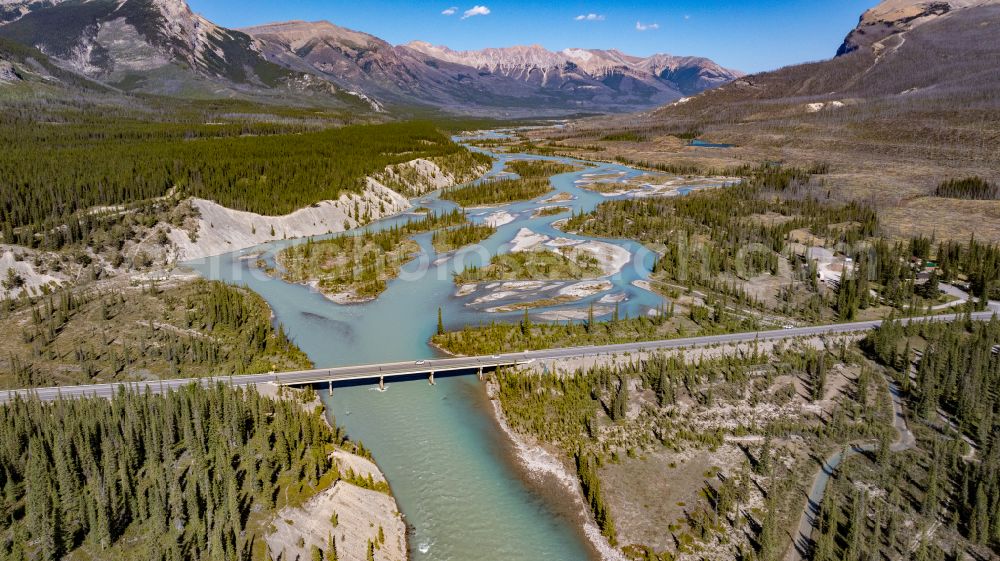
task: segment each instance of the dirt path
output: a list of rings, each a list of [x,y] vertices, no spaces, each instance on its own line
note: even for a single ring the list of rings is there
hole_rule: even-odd
[[[830,479],[836,471],[842,461],[858,453],[874,450],[876,445],[870,444],[851,445],[827,458],[813,480],[792,544],[785,556],[785,561],[803,561],[809,558],[813,543],[811,536],[825,491]],[[916,443],[915,437],[908,427],[903,410],[901,390],[895,381],[887,378],[893,409],[893,425],[897,432],[897,438],[890,446],[890,451],[899,452],[913,448]]]

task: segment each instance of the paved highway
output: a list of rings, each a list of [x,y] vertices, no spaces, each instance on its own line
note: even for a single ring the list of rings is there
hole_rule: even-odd
[[[880,326],[881,320],[791,328],[770,331],[748,332],[611,345],[563,348],[494,355],[383,363],[301,371],[206,378],[193,378],[25,389],[0,392],[0,403],[8,401],[19,395],[23,397],[33,394],[43,400],[53,400],[62,397],[80,397],[89,396],[110,397],[121,388],[128,387],[141,391],[160,392],[193,383],[211,384],[220,382],[236,386],[273,382],[282,385],[298,385],[357,380],[387,378],[466,370],[489,369],[501,366],[509,366],[541,360],[600,355],[604,354],[700,347],[720,344],[750,342],[865,331]],[[960,313],[916,318],[907,321],[927,320],[940,321],[954,320]],[[972,313],[973,319],[990,319],[994,311]]]

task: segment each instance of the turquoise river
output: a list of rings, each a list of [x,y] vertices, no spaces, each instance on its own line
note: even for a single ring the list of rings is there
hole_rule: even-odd
[[[499,428],[480,382],[473,376],[440,377],[434,387],[423,380],[391,382],[383,393],[367,385],[336,387],[332,398],[321,392],[329,411],[354,440],[363,441],[387,476],[410,529],[409,542],[412,560],[581,560],[595,556],[571,511],[525,479],[511,454],[511,444]],[[522,313],[497,314],[471,304],[471,296],[459,297],[451,277],[456,270],[488,260],[488,255],[510,250],[512,238],[523,228],[554,238],[584,239],[556,230],[552,224],[569,216],[570,212],[591,211],[599,202],[616,198],[580,188],[577,182],[587,174],[613,175],[624,180],[647,173],[619,165],[520,154],[490,153],[497,161],[485,178],[501,175],[506,162],[513,159],[548,159],[584,165],[586,169],[553,177],[554,191],[536,200],[487,209],[469,209],[470,220],[481,223],[494,213],[507,212],[512,219],[478,247],[439,257],[430,244],[430,234],[415,236],[423,250],[377,300],[357,305],[338,305],[308,287],[270,278],[252,266],[258,255],[272,262],[275,251],[304,240],[284,240],[187,264],[207,278],[247,285],[267,300],[281,324],[318,367],[421,359],[432,360],[440,354],[427,343],[436,328],[437,308],[442,308],[446,326],[453,328],[501,319],[516,321]],[[645,314],[663,304],[661,297],[632,284],[647,277],[656,256],[637,243],[621,240],[601,240],[628,249],[632,260],[610,279],[612,288],[568,305],[536,310],[543,320],[546,312],[588,309],[592,303],[606,314],[609,302],[618,301],[622,314]],[[573,199],[558,203],[571,209],[559,215],[535,217],[533,212],[555,193],[566,193]],[[432,193],[411,201],[437,211],[455,208]],[[367,228],[382,228],[414,217],[401,215],[370,224]]]

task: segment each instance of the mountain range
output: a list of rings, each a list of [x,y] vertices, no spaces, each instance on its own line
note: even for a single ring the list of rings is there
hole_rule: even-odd
[[[969,114],[971,110],[994,106],[1000,88],[1000,0],[886,0],[864,13],[831,59],[786,67],[778,70],[741,77],[721,87],[703,93],[681,103],[674,102],[658,110],[659,115],[715,122],[739,119],[786,118],[795,113],[824,113],[847,107],[853,115],[877,102],[898,110],[923,104],[938,105],[952,113]],[[972,105],[962,105],[959,100],[969,101]]]
[[[466,113],[521,115],[548,113],[629,111],[654,107],[725,83],[743,75],[704,58],[657,55],[637,58],[615,50],[567,49],[556,53],[535,45],[461,52],[423,42],[395,46],[375,36],[323,22],[283,22],[237,30],[221,27],[194,13],[183,0],[0,0],[0,38],[38,49],[59,67],[119,90],[171,95],[212,96],[328,96],[342,100],[350,96],[379,111],[388,106],[425,106]]]

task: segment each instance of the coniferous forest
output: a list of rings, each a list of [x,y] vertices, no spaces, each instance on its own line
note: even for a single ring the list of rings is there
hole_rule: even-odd
[[[343,436],[325,424],[320,411],[308,413],[292,400],[276,400],[260,396],[254,389],[190,386],[160,395],[121,392],[112,399],[93,398],[61,400],[50,403],[17,399],[0,410],[0,559],[55,560],[74,550],[91,559],[198,560],[261,560],[265,552],[261,538],[266,517],[278,507],[299,503],[339,477],[328,455],[335,444],[343,444]]]
[[[820,508],[820,520],[813,559],[820,561],[873,558],[880,555],[924,561],[947,559],[985,559],[1000,556],[1000,418],[997,405],[1000,382],[1000,321],[921,322],[907,325],[890,320],[862,341],[862,348],[890,372],[906,397],[908,423],[916,438],[915,447],[893,454],[865,454],[854,457],[841,468]]]
[[[195,124],[134,122],[106,123],[98,128],[89,123],[66,123],[54,127],[14,121],[0,123],[0,224],[0,232],[25,243],[41,231],[66,222],[70,215],[92,207],[114,207],[162,197],[175,188],[182,194],[213,200],[226,207],[268,215],[285,214],[320,201],[336,199],[345,192],[358,192],[364,188],[364,178],[382,172],[387,166],[415,159],[467,154],[471,166],[486,160],[453,143],[430,122],[406,122],[315,130],[264,123]]]
[[[685,357],[631,356],[617,363],[564,372],[500,371],[492,381],[511,427],[554,446],[571,458],[595,523],[612,542],[617,538],[631,558],[673,560],[733,548],[737,559],[780,559],[787,542],[785,528],[794,528],[803,509],[810,509],[803,496],[818,470],[820,459],[836,451],[850,450],[825,489],[809,544],[802,546],[803,558],[817,561],[994,559],[1000,552],[1000,423],[997,406],[1000,383],[1000,319],[973,322],[967,318],[952,322],[924,321],[907,324],[890,319],[856,345],[847,340],[825,340],[818,350],[807,341],[801,348],[793,342],[776,345],[769,356],[759,354],[757,344],[716,359],[704,349]],[[715,450],[734,445],[742,450],[726,467],[705,470],[686,449]],[[650,483],[652,492],[636,489],[634,476],[659,463],[668,480]],[[901,414],[912,441],[893,423],[891,387],[900,388]],[[692,479],[706,485],[696,495],[685,488],[685,465],[691,463]],[[644,512],[639,518],[662,516],[672,523],[663,528],[637,522],[636,509]],[[623,526],[630,536],[645,535],[660,546],[622,542]],[[653,504],[651,496],[682,496],[687,503]],[[711,454],[712,461],[727,465],[724,455]],[[676,521],[664,512],[684,511]],[[755,500],[751,477],[761,493]],[[800,448],[806,444],[814,449],[805,455]],[[738,545],[745,535],[753,536],[745,545]],[[657,453],[661,445],[672,453]]]
[[[579,230],[588,234],[635,239],[651,244],[664,244],[666,248],[660,268],[689,276],[693,282],[704,282],[724,272],[734,272],[744,267],[740,274],[751,275],[775,269],[778,255],[787,245],[789,232],[806,227],[816,236],[832,236],[844,243],[851,244],[874,235],[879,224],[876,210],[859,204],[837,205],[808,196],[795,196],[794,191],[803,190],[813,174],[806,170],[772,165],[764,165],[738,171],[746,178],[741,183],[727,188],[704,191],[683,197],[638,199],[606,202],[598,206],[593,213],[573,217],[565,227],[569,230]],[[770,212],[788,218],[771,224],[752,219]],[[755,245],[771,252],[753,252],[750,260],[744,259],[746,248]],[[692,250],[696,239],[710,239],[699,252]],[[840,231],[830,226],[845,223],[851,226]]]
[[[496,232],[496,228],[488,225],[468,223],[452,228],[444,229],[435,231],[432,238],[432,243],[435,249],[439,253],[443,253],[461,248],[467,245],[478,243],[488,238]]]
[[[450,200],[464,207],[486,206],[495,205],[521,200],[529,200],[540,196],[550,191],[551,187],[548,178],[504,178],[484,181],[470,185],[446,190],[441,195],[442,199]]]
[[[579,166],[557,162],[541,160],[514,160],[506,164],[506,170],[516,174],[522,178],[536,178],[547,177],[579,170]]]
[[[979,177],[969,177],[967,178],[947,180],[939,184],[934,193],[940,197],[979,200],[987,200],[1000,199],[1000,187]]]
[[[328,294],[350,294],[352,298],[361,300],[377,296],[387,288],[387,282],[398,275],[399,268],[419,250],[419,245],[411,239],[412,235],[468,223],[463,211],[455,209],[450,212],[430,213],[419,219],[409,220],[404,224],[377,231],[367,230],[359,235],[343,234],[325,240],[315,241],[311,238],[304,243],[284,249],[278,254],[277,261],[282,267],[281,277],[291,282],[304,283],[315,281],[319,289]],[[276,274],[262,263],[269,274]]]

